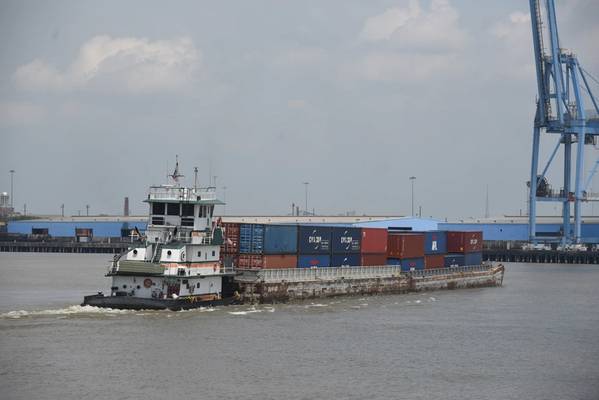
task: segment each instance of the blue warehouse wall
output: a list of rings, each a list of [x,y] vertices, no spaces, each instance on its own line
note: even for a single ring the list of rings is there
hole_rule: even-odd
[[[12,221],[8,223],[8,233],[27,234],[31,234],[33,228],[47,229],[50,236],[57,237],[75,237],[75,228],[92,228],[94,237],[120,237],[122,228],[132,229],[136,227],[141,231],[145,231],[147,223],[144,221],[122,222],[92,221],[71,222],[55,221],[44,221],[29,220],[25,221]]]

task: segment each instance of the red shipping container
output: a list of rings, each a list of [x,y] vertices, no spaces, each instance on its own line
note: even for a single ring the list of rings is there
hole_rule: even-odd
[[[239,256],[238,267],[243,269],[248,268],[258,268],[258,269],[262,268],[263,262],[263,260],[262,255],[248,254],[243,254]]]
[[[397,258],[401,259],[420,258],[424,257],[424,245],[425,241],[424,234],[393,233],[389,233],[388,236],[388,253],[387,251],[388,258]]]
[[[262,259],[262,268],[266,269],[275,268],[273,269],[280,268],[297,268],[297,256],[289,254],[282,254],[280,255],[264,255]]]
[[[463,232],[447,231],[447,253],[463,253],[482,252],[483,244],[483,236],[481,231],[471,232]]]
[[[221,253],[228,254],[239,254],[239,246],[240,228],[238,223],[223,223],[224,230],[223,235],[224,242],[221,246]]]
[[[382,253],[384,254],[362,254],[361,257],[361,266],[383,266],[387,265],[387,257],[386,253]]]
[[[387,248],[388,234],[387,229],[375,228],[362,228],[361,251],[362,254],[378,254],[387,253]]]
[[[444,264],[445,256],[443,255],[425,255],[424,259],[424,263],[425,269],[429,269],[444,268]]]

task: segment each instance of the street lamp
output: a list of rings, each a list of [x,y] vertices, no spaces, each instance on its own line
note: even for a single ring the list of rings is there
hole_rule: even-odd
[[[14,196],[13,183],[14,173],[17,172],[13,169],[12,169],[9,171],[11,175],[11,190],[10,207],[13,208],[14,208]]]
[[[414,176],[409,177],[409,178],[411,182],[411,216],[414,216],[414,182],[416,178],[415,176]]]
[[[305,187],[305,215],[308,215],[308,188],[309,182],[303,182],[303,184]]]

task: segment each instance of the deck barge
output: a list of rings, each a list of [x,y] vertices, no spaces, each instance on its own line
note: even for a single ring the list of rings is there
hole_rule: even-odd
[[[391,266],[369,267],[310,268],[282,269],[243,270],[234,278],[239,287],[241,299],[244,303],[267,303],[351,295],[405,293],[423,291],[479,287],[502,286],[504,271],[503,265],[484,265],[402,272],[400,268]]]

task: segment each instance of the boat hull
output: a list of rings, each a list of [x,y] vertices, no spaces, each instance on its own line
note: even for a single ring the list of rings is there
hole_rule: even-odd
[[[170,310],[175,311],[199,308],[235,304],[236,298],[228,298],[212,300],[198,300],[191,298],[167,299],[159,299],[141,298],[130,296],[106,296],[102,294],[85,296],[82,306],[91,306],[104,308],[142,310]]]

